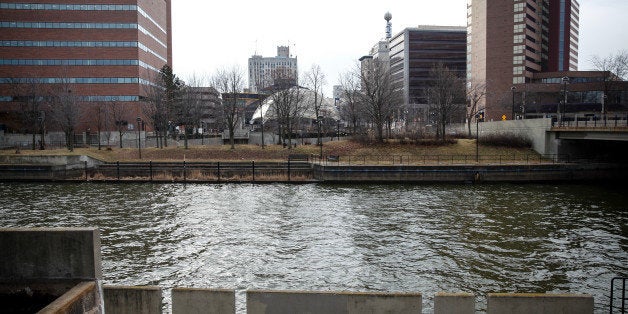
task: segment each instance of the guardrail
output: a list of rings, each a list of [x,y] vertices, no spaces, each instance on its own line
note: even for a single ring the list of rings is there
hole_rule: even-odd
[[[628,113],[614,113],[610,114],[601,115],[585,114],[564,117],[559,121],[552,120],[552,127],[557,128],[565,127],[574,128],[593,128],[624,127],[628,127]]]

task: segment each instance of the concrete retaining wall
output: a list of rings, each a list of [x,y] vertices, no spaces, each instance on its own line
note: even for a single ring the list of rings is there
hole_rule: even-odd
[[[320,313],[356,314],[361,313],[422,313],[422,297],[420,293],[362,293],[340,292],[318,292],[296,291],[273,291],[251,290],[247,292],[247,314],[258,314],[309,313],[313,314]]]
[[[0,251],[3,255],[0,259],[0,281],[7,282],[18,281],[44,281],[54,279],[69,279],[91,280],[102,278],[101,261],[101,253],[99,231],[93,228],[57,228],[53,229],[39,228],[31,229],[9,228],[0,230]]]
[[[190,314],[201,313],[210,314],[235,313],[235,290],[211,289],[177,288],[172,288],[172,314]]]
[[[533,149],[540,154],[555,154],[556,152],[551,150],[552,139],[545,135],[551,128],[551,118],[542,118],[540,119],[511,120],[501,121],[482,122],[478,124],[479,136],[497,135],[508,134],[522,137],[531,141]],[[448,131],[461,134],[468,134],[467,124],[457,124],[451,126]],[[474,123],[471,128],[472,137],[476,137],[476,126]]]
[[[106,313],[126,314],[150,314],[161,313],[162,304],[162,293],[161,288],[152,286],[136,286],[132,287],[126,286],[104,286],[103,289],[104,307]]]
[[[594,298],[590,295],[558,294],[522,294],[500,293],[493,293],[488,295],[487,314],[498,314],[502,313],[519,314],[535,313],[538,314],[557,314],[561,313],[568,314],[592,314],[594,310]]]
[[[434,314],[471,314],[475,313],[475,295],[468,293],[448,293],[440,292],[435,295],[434,302]]]
[[[532,164],[528,165],[492,165],[466,166],[462,165],[440,166],[326,166],[314,165],[315,178],[320,181],[331,182],[455,182],[459,183],[472,182],[541,182],[583,180],[617,180],[626,175],[628,169],[605,165],[553,164]]]

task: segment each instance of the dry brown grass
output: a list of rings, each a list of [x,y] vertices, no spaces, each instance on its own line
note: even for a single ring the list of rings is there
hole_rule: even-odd
[[[71,152],[65,149],[47,150],[21,150],[19,155],[87,155],[97,159],[110,162],[122,161],[244,161],[285,161],[290,154],[303,154],[318,156],[320,147],[313,145],[299,145],[295,148],[288,149],[278,145],[267,145],[264,149],[256,145],[236,145],[235,149],[231,150],[229,144],[219,146],[198,146],[187,149],[171,147],[161,149],[155,148],[142,148],[142,160],[138,159],[138,149],[125,148],[121,149],[117,148],[98,150],[94,148],[78,148]],[[475,140],[467,139],[458,139],[455,144],[447,144],[439,146],[425,146],[410,144],[389,143],[365,145],[352,141],[347,140],[326,142],[323,147],[323,156],[336,155],[341,157],[364,158],[371,160],[386,158],[393,156],[403,156],[415,160],[422,159],[426,156],[464,156],[475,156]],[[491,156],[538,156],[533,150],[529,149],[496,147],[480,145],[480,156]],[[1,155],[15,155],[15,150],[0,151]]]

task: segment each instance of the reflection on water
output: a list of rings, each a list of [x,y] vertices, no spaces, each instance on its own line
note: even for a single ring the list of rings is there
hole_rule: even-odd
[[[440,291],[474,293],[479,296],[478,310],[485,310],[485,295],[490,292],[559,292],[594,294],[597,312],[605,311],[611,277],[628,274],[628,213],[623,190],[581,185],[315,185],[271,185],[89,184],[0,184],[0,225],[7,227],[42,227],[95,226],[101,229],[104,278],[107,284],[161,286],[169,300],[168,289],[176,286],[238,289],[238,310],[244,307],[244,289],[263,289],[379,291],[415,291],[424,293],[426,311],[431,311],[433,294]]]

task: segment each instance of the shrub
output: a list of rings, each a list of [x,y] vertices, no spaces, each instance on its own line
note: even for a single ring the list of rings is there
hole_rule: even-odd
[[[507,147],[516,148],[530,148],[532,145],[531,141],[523,136],[511,134],[493,134],[491,135],[483,136],[479,138],[479,142],[484,145],[491,146]]]

